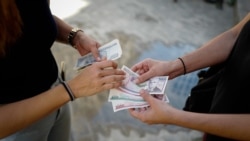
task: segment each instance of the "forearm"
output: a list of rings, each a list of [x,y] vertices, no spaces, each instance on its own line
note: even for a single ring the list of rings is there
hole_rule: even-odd
[[[204,68],[220,63],[226,60],[226,59],[229,55],[233,47],[233,45],[236,39],[231,32],[232,31],[228,31],[216,37],[212,40],[206,44],[192,52],[188,53],[181,57],[170,62],[172,70],[168,74],[170,77],[170,79],[177,77],[181,75],[185,74]]]
[[[69,101],[69,96],[62,85],[59,85],[54,88],[50,90],[28,99],[13,103],[0,106],[0,113],[2,113],[0,117],[0,138],[2,138],[15,132],[28,126],[45,116],[59,108],[61,106]]]
[[[174,119],[173,124],[193,129],[202,131],[208,133],[224,137],[231,138],[239,140],[250,140],[250,134],[248,133],[250,129],[250,115],[248,114],[205,114],[193,113],[182,111],[178,111],[176,115],[173,119]]]
[[[57,36],[57,39],[55,39],[59,42],[63,43],[68,44],[68,36],[73,27],[66,23],[57,17],[55,15],[54,17],[57,27],[58,32]]]
[[[58,34],[57,35],[57,39],[56,39],[57,41],[62,43],[71,45],[75,47],[78,41],[78,44],[80,40],[85,41],[85,39],[88,40],[87,36],[84,34],[83,30],[79,29],[78,28],[75,34],[76,35],[71,35],[72,37],[70,42],[69,39],[69,35],[73,28],[73,27],[69,25],[60,19],[58,17],[54,16],[55,21],[57,25]]]
[[[179,76],[185,74],[204,68],[217,64],[218,64],[226,60],[230,53],[237,38],[236,34],[231,29],[221,34],[214,38],[210,41],[194,51],[184,55],[179,58],[174,60],[170,62],[170,73],[168,73],[171,79]]]
[[[233,48],[235,42],[237,38],[234,33],[230,30],[219,35],[210,41],[199,48],[195,51],[185,55],[181,58],[184,60],[186,67],[186,69],[187,73],[192,72],[196,70],[214,65],[224,62],[228,57],[230,53]]]
[[[190,72],[203,68],[218,64],[225,61],[228,57],[231,52],[238,37],[242,29],[246,23],[250,18],[250,14],[248,14],[244,19],[232,28],[225,32],[217,36],[199,48],[193,52],[190,53],[183,56],[182,57],[186,66],[186,69],[187,73]],[[181,67],[176,67],[179,68]]]
[[[68,44],[68,36],[73,27],[66,23],[62,20],[56,16],[54,14],[53,17],[55,21],[57,28],[57,36],[56,40],[59,42],[66,44]],[[48,4],[50,5],[50,0],[48,0]]]

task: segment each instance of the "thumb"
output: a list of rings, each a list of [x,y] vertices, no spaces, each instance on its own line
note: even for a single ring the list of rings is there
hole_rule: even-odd
[[[137,78],[135,82],[137,84],[139,84],[146,81],[147,80],[152,77],[152,74],[149,72],[145,72],[147,73],[142,74],[138,77]]]
[[[140,92],[141,97],[147,102],[148,102],[151,107],[152,99],[153,97],[145,90],[143,88]]]

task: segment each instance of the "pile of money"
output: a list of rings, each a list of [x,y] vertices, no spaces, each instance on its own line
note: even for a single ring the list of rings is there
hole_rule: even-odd
[[[101,58],[106,57],[108,61],[109,60],[115,60],[121,57],[122,53],[122,50],[118,39],[114,39],[114,40],[102,46],[98,49]],[[78,58],[74,68],[76,70],[78,70],[82,69],[87,66],[92,64],[92,63],[96,62],[96,61],[92,53],[88,53],[87,55],[82,56],[79,58]]]
[[[160,76],[154,77],[145,82],[140,84],[136,84],[134,81],[139,75],[131,70],[127,66],[123,66],[121,69],[126,73],[126,78],[123,82],[123,85],[120,87],[115,89],[111,89],[109,93],[108,101],[112,103],[113,111],[115,112],[126,109],[133,108],[140,108],[149,106],[147,102],[140,96],[140,90],[143,89],[147,90],[148,92],[156,98],[162,100],[166,102],[170,102],[169,101],[165,92],[166,85],[168,81],[168,76]]]

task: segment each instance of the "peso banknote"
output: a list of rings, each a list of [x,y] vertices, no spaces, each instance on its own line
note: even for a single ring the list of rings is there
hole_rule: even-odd
[[[114,112],[130,108],[136,108],[147,107],[148,103],[140,96],[140,90],[143,89],[147,90],[151,95],[158,99],[160,99],[166,102],[170,102],[165,92],[166,85],[168,81],[168,76],[157,76],[152,78],[145,82],[140,84],[137,84],[133,81],[139,76],[138,74],[134,72],[126,66],[122,66],[122,70],[126,73],[126,78],[123,82],[123,85],[120,87],[115,89],[111,89],[109,93],[108,101],[112,103],[113,108]]]
[[[106,44],[105,44],[98,49],[101,58],[106,57],[108,61],[109,60],[115,60],[121,57],[122,53],[122,50],[118,39],[116,39],[112,41]],[[79,58],[78,58],[76,63],[74,69],[78,70],[83,68],[87,66],[92,64],[92,63],[96,62],[96,61],[92,53],[88,53],[87,55],[82,56]]]
[[[131,108],[140,108],[147,107],[150,105],[145,101],[136,102],[132,101],[112,101],[112,103],[113,111],[115,112]],[[160,94],[152,94],[152,96],[158,99],[168,103],[169,101],[168,96],[167,98],[166,94],[158,95]]]
[[[141,89],[145,89],[146,90],[151,94],[163,94],[168,81],[168,76],[158,76],[154,77],[143,83],[139,84],[137,84],[134,82],[135,80],[139,75],[131,70],[131,69],[126,66],[123,65],[121,69],[126,73],[126,78],[123,82],[123,86],[122,86],[118,88],[119,90],[124,92],[128,94],[135,95],[140,95],[139,92]]]
[[[114,89],[110,90],[110,91],[108,99],[109,102],[116,101],[126,101],[135,102],[137,103],[144,102],[144,100],[141,96],[137,96],[131,95],[117,89]]]
[[[146,83],[140,84],[139,85],[133,82],[135,81],[135,80],[139,75],[131,70],[127,66],[123,65],[121,69],[122,70],[126,73],[126,77],[124,81],[123,79],[123,85],[117,89],[125,93],[132,95],[137,95],[137,96],[139,95],[139,91],[144,88]]]
[[[149,106],[147,102],[141,103],[127,102],[123,102],[116,101],[112,102],[113,111],[115,112],[127,109],[134,108],[141,108]]]

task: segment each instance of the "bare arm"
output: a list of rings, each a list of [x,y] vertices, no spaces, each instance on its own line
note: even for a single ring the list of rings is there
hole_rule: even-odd
[[[249,123],[250,125],[250,114],[205,114],[193,113],[182,111],[176,110],[173,119],[173,124],[193,129],[202,131],[208,133],[224,137],[239,140],[250,140],[250,136],[249,132],[250,128]],[[169,112],[164,114],[167,114],[164,116],[169,116]]]
[[[170,61],[161,61],[151,59],[147,59],[137,64],[132,67],[132,70],[136,72],[140,72],[140,76],[138,78],[138,83],[144,82],[146,80],[154,76],[167,75],[168,75],[170,80],[183,74],[184,74],[184,68],[185,66],[186,73],[192,72],[196,70],[214,65],[222,62],[226,60],[230,53],[236,40],[238,35],[234,27],[231,29],[221,34],[214,38],[210,41],[194,51],[187,54],[181,57],[183,59],[177,59]]]
[[[45,92],[41,93],[36,96],[21,101],[8,104],[0,105],[0,139],[7,136],[28,126],[52,112],[56,110],[63,105],[69,101],[70,99],[69,95],[64,87],[61,84]],[[114,88],[120,87],[125,76],[123,71],[117,69],[117,63],[110,61],[106,61],[97,62],[87,67],[82,71],[74,78],[67,82],[73,93],[76,98],[84,97],[93,95],[98,93],[102,91]],[[81,83],[83,82],[89,82],[87,83]]]
[[[63,86],[61,85],[60,85],[50,90],[32,98],[13,103],[0,106],[0,114],[1,112],[0,121],[0,139],[5,136],[13,133],[31,124],[52,112],[70,100],[68,95]]]
[[[59,18],[55,15],[53,16],[56,23],[58,32],[57,37],[57,41],[63,43],[68,44],[68,38],[67,38],[70,32],[70,31],[74,28]],[[47,0],[49,5],[50,5],[50,0]]]
[[[186,66],[187,72],[191,72],[196,70],[220,63],[226,60],[228,57],[231,51],[232,50],[238,36],[243,27],[250,18],[250,12],[244,19],[232,28],[225,32],[217,36],[196,50],[182,57],[184,61]],[[181,65],[183,64],[178,63]]]
[[[186,67],[186,73],[192,72],[196,70],[214,65],[218,64],[226,60],[228,57],[239,35],[239,34],[243,27],[250,18],[250,12],[244,19],[232,28],[225,32],[217,36],[199,48],[194,51],[187,54],[181,57]],[[139,73],[140,75],[138,78],[137,83],[139,83],[143,82],[148,79],[155,76],[168,75],[170,80],[181,75],[184,73],[184,70],[182,62],[178,59],[177,59],[170,61],[161,61],[150,59],[146,59],[136,64],[132,67],[132,70]]]
[[[62,20],[56,16],[54,14],[54,19],[56,23],[58,32],[57,37],[57,41],[65,44],[68,44],[68,36],[70,32],[73,28],[73,27],[66,23]]]
[[[81,55],[85,55],[90,52],[94,53],[93,54],[93,55],[97,61],[100,61],[101,59],[99,55],[98,49],[100,46],[100,44],[96,41],[84,33],[83,29],[80,30],[82,31],[77,32],[75,36],[76,37],[73,37],[72,41],[74,48],[78,50],[80,54]],[[69,44],[68,37],[69,34],[73,28],[73,27],[68,24],[59,18],[55,15],[53,16],[57,26],[57,32],[58,30],[57,37],[57,41],[65,44]],[[48,4],[50,5],[50,0],[48,0]]]
[[[96,41],[89,36],[84,33],[83,28],[82,31],[77,32],[75,37],[73,38],[72,42],[74,46],[79,52],[81,55],[85,55],[90,52],[92,52],[94,57],[95,57],[97,61],[101,61],[100,60],[98,49],[100,46],[99,42]],[[57,41],[62,43],[69,44],[68,41],[68,36],[71,31],[74,28],[72,27],[60,19],[58,17],[54,16],[55,21],[57,25],[58,34],[57,35]]]
[[[188,112],[177,109],[172,107],[168,104],[163,101],[154,98],[145,91],[141,92],[141,96],[149,103],[150,107],[146,110],[136,110],[130,109],[129,111],[132,116],[146,123],[151,124],[170,124],[184,127],[205,132],[223,137],[230,138],[238,140],[250,140],[250,136],[249,132],[250,128],[249,123],[250,125],[250,114],[204,114]]]

